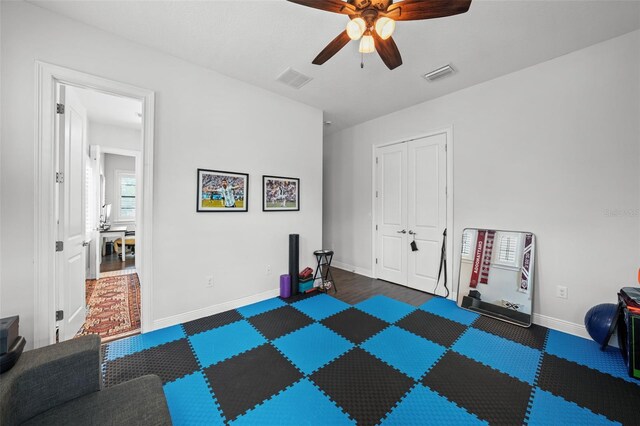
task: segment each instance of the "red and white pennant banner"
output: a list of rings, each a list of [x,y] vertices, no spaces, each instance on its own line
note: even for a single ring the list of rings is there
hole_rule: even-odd
[[[525,242],[523,256],[523,261],[521,271],[521,277],[519,286],[518,291],[522,293],[529,294],[530,288],[529,282],[530,276],[530,271],[532,252],[532,248],[533,234],[527,233],[525,236]]]

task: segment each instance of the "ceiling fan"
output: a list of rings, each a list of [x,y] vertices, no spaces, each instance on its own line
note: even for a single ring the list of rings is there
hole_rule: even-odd
[[[311,63],[321,65],[333,56],[351,40],[360,40],[359,53],[370,53],[376,50],[387,67],[392,70],[402,64],[402,59],[396,44],[391,37],[395,29],[396,21],[420,20],[444,17],[460,14],[467,12],[472,0],[406,0],[395,3],[391,0],[350,0],[346,1],[338,0],[287,0],[294,3],[326,11],[347,15],[350,19],[345,29],[320,52]]]

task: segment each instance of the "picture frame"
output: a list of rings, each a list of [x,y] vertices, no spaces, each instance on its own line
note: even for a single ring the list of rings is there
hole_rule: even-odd
[[[277,176],[263,175],[263,183],[262,187],[263,197],[263,211],[300,211],[300,179],[296,178]]]
[[[249,199],[249,175],[244,173],[204,169],[198,168],[197,171],[197,212],[248,212]]]

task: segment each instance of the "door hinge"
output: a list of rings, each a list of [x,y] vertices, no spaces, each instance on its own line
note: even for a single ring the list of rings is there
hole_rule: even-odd
[[[376,264],[378,264],[378,258],[376,258],[375,261]]]
[[[445,152],[449,151],[448,150],[448,146],[446,143],[444,147],[445,148]]]
[[[62,172],[56,172],[56,183],[64,183],[64,173]]]
[[[375,195],[377,199],[378,197],[378,191],[376,191],[376,195]]]
[[[62,252],[64,248],[64,244],[63,241],[56,241],[55,246],[56,252]]]
[[[55,319],[56,321],[60,321],[63,320],[64,316],[64,314],[63,310],[57,310],[55,314]]]
[[[376,232],[378,230],[378,226],[376,223],[375,228]]]
[[[378,157],[376,157],[376,164],[378,164]]]
[[[65,105],[63,104],[57,103],[56,106],[56,113],[59,114],[64,114],[65,112]]]

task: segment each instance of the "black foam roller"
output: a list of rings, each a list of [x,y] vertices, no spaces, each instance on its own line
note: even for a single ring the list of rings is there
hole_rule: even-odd
[[[289,273],[291,277],[291,294],[294,295],[298,294],[299,274],[299,234],[289,234]]]

